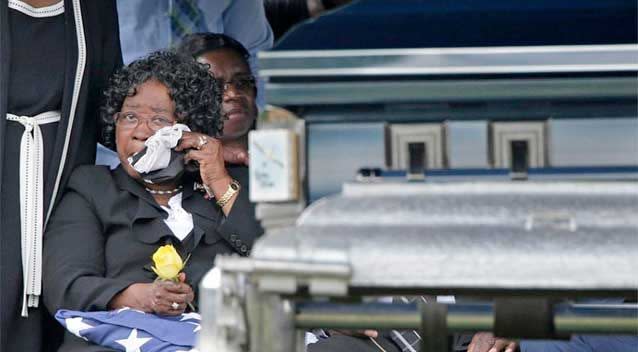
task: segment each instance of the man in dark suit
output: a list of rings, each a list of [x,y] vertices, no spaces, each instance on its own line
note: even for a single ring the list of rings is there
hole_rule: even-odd
[[[223,135],[219,138],[222,142],[224,147],[225,159],[230,162],[237,164],[248,164],[247,143],[247,134],[253,128],[257,114],[256,97],[257,93],[256,80],[251,71],[249,64],[249,53],[242,44],[227,35],[212,33],[196,33],[185,36],[178,50],[179,52],[188,53],[202,63],[209,65],[209,71],[219,82],[223,86],[222,107],[222,112],[225,117]]]
[[[179,53],[188,53],[200,62],[209,65],[209,71],[222,86],[222,98],[221,111],[225,119],[224,122],[223,135],[218,138],[222,143],[226,167],[230,175],[242,184],[247,196],[249,187],[248,178],[248,132],[254,128],[258,111],[256,103],[257,92],[256,81],[251,71],[249,63],[250,54],[242,44],[227,35],[212,33],[197,33],[186,36],[178,49]],[[245,215],[257,224],[255,217],[254,206],[251,202]]]

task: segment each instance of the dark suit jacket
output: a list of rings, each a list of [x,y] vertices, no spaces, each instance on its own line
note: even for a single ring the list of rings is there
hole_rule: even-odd
[[[195,291],[203,275],[213,266],[216,255],[222,253],[248,254],[254,240],[260,235],[262,230],[252,216],[252,206],[248,199],[248,191],[241,190],[228,217],[224,216],[220,208],[212,201],[206,200],[200,192],[194,191],[192,182],[184,182],[182,207],[193,215],[194,229],[182,243],[174,236],[163,220],[167,215],[144,188],[119,167],[111,172],[106,166],[82,166],[75,170],[70,179],[67,191],[54,212],[45,234],[44,251],[44,284],[43,288],[45,304],[52,313],[61,308],[86,311],[107,310],[107,304],[117,293],[134,283],[151,283],[155,278],[155,274],[149,270],[152,254],[161,246],[171,241],[183,255],[191,254],[185,270],[187,279]],[[66,333],[65,346],[72,339],[82,341],[72,335]]]

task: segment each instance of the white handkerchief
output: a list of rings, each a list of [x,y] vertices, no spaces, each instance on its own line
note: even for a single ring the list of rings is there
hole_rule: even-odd
[[[171,149],[175,147],[182,136],[182,131],[190,131],[189,127],[183,124],[174,124],[176,125],[165,127],[160,129],[152,136],[145,141],[146,149],[146,153],[133,165],[132,163],[133,168],[140,173],[146,173],[167,167],[170,161],[171,153],[170,154]]]

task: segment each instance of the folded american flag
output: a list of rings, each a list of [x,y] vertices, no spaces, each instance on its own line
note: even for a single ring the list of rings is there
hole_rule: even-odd
[[[200,329],[201,316],[196,313],[186,313],[176,316],[160,316],[128,308],[123,308],[118,310],[109,311],[87,312],[64,310],[57,310],[55,317],[68,331],[81,338],[95,344],[126,352],[163,352],[196,351],[195,347],[197,333]]]

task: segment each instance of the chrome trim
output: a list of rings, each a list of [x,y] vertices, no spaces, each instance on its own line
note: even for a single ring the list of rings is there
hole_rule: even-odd
[[[416,329],[422,326],[422,317],[417,304],[401,305],[385,303],[346,304],[340,303],[310,302],[297,305],[298,310],[295,316],[295,324],[297,328],[329,328],[362,329],[372,327],[383,329]],[[556,331],[564,333],[634,334],[638,326],[638,322],[635,318],[638,308],[633,304],[598,305],[594,307],[575,305],[561,303],[553,306],[552,315]],[[449,331],[482,331],[494,329],[495,314],[493,303],[480,303],[468,304],[458,303],[447,306],[446,324]]]
[[[550,130],[548,141],[549,160],[554,167],[601,166],[615,166],[619,165],[638,166],[638,118],[634,116],[611,118],[602,114],[600,118],[582,119],[549,119],[547,125]]]
[[[350,82],[328,82],[312,83],[306,82],[284,83],[267,83],[266,87],[269,103],[277,105],[347,104],[393,102],[457,101],[483,99],[488,100],[567,98],[601,98],[636,97],[638,93],[638,82],[635,77],[607,77],[603,78],[544,78],[472,80],[439,81],[433,80],[404,81]]]
[[[566,45],[544,46],[518,46],[476,47],[436,48],[415,48],[393,49],[364,49],[330,50],[300,50],[278,51],[264,51],[258,53],[258,57],[266,59],[275,58],[305,58],[328,57],[365,56],[409,55],[417,55],[440,54],[445,53],[452,54],[509,53],[557,52],[608,51],[615,51],[638,50],[638,45],[634,44],[612,44],[608,45]]]
[[[260,75],[270,77],[310,76],[328,76],[429,75],[488,74],[586,72],[638,71],[638,45],[634,44],[611,45],[540,46],[522,47],[491,47],[399,49],[347,50],[317,51],[275,51],[259,53]]]

